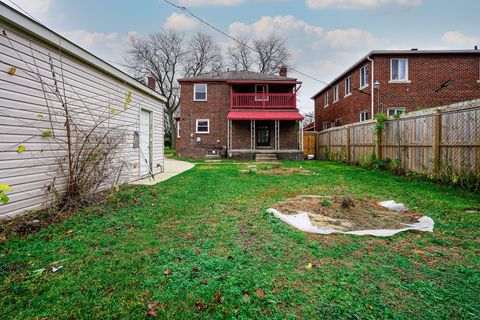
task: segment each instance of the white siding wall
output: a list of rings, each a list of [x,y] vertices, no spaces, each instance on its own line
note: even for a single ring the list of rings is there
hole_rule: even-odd
[[[120,126],[125,133],[125,141],[122,147],[121,160],[129,165],[122,170],[122,182],[132,181],[140,178],[140,153],[138,148],[133,148],[133,131],[139,131],[140,108],[151,110],[153,118],[153,173],[158,173],[163,165],[163,104],[156,96],[150,95],[147,88],[143,91],[130,85],[123,80],[112,76],[43,42],[36,38],[0,21],[0,27],[7,35],[0,34],[0,182],[8,184],[13,188],[13,192],[7,193],[11,200],[7,205],[0,204],[0,218],[11,217],[47,204],[50,199],[46,187],[55,179],[56,188],[61,188],[64,184],[60,177],[56,162],[63,149],[50,138],[41,137],[42,132],[51,127],[48,111],[56,113],[54,127],[56,135],[61,136],[66,134],[61,117],[61,103],[49,89],[43,90],[41,82],[53,88],[54,82],[49,61],[49,53],[53,63],[58,85],[77,117],[82,117],[87,125],[92,122],[92,118],[105,117],[111,117],[108,126]],[[124,111],[125,97],[131,91],[132,101]],[[25,151],[21,153],[16,152],[19,145],[25,146]],[[8,74],[11,67],[17,68],[14,75]],[[117,109],[115,115],[111,114],[111,109]]]

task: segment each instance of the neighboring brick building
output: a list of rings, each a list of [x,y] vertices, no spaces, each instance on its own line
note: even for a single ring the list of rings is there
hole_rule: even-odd
[[[286,77],[287,69],[282,67],[279,76],[245,71],[230,71],[215,75],[209,74],[179,80],[181,87],[179,130],[177,136],[177,155],[195,158],[201,158],[218,155],[231,158],[252,159],[259,156],[282,159],[299,159],[303,157],[302,134],[302,127],[300,122],[303,118],[296,107],[296,96],[297,86],[301,84],[297,79]]]
[[[384,112],[391,116],[398,112],[407,112],[473,99],[480,97],[480,51],[475,48],[474,50],[452,51],[421,51],[416,49],[399,51],[373,51],[360,60],[312,97],[315,102],[315,115],[316,127],[318,131],[329,128],[374,118],[375,113]]]

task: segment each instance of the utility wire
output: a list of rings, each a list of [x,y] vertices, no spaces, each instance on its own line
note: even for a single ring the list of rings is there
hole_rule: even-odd
[[[42,25],[43,25],[39,20],[34,17],[20,6],[18,4],[11,0],[8,0],[8,1],[21,11],[29,17],[35,21],[41,24]]]
[[[194,14],[191,10],[184,6],[181,6],[172,2],[168,0],[163,1],[170,5],[187,13],[195,19],[206,25],[211,28],[232,40],[237,43],[253,51],[255,51],[254,47],[249,46],[248,43],[239,40],[220,29],[211,24],[207,21]],[[330,84],[312,76],[292,67],[290,67],[290,69],[298,73],[311,79],[326,85],[331,86]]]

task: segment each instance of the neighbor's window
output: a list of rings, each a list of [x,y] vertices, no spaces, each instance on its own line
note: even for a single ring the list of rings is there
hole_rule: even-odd
[[[328,91],[325,92],[323,98],[324,96],[324,107],[327,107],[328,106],[328,102],[329,98],[328,95]]]
[[[209,133],[209,119],[197,119],[196,122],[196,133]]]
[[[339,100],[339,86],[337,85],[335,85],[333,89],[333,101],[336,102]]]
[[[390,117],[392,117],[398,114],[400,115],[405,113],[405,108],[389,108],[387,111],[387,115]]]
[[[368,111],[361,111],[360,114],[360,121],[364,121],[368,120]]]
[[[349,77],[345,79],[345,96],[347,96],[351,94],[351,77]]]
[[[322,126],[322,130],[327,130],[328,128],[328,122],[323,122]]]
[[[180,121],[178,121],[177,124],[177,138],[180,138]]]
[[[360,88],[362,88],[368,85],[368,75],[369,71],[368,68],[368,64],[360,69]]]
[[[203,83],[196,83],[198,84],[194,84],[194,101],[207,101],[207,84]]]
[[[408,59],[391,59],[391,80],[394,81],[408,81]]]

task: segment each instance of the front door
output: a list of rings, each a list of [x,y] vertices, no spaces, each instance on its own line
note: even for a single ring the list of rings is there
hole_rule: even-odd
[[[152,151],[151,144],[152,140],[151,119],[151,112],[147,111],[148,110],[141,109],[140,118],[140,151],[140,168],[141,176],[148,176],[151,172],[152,155],[151,152]]]
[[[266,147],[270,146],[270,136],[271,138],[270,129],[270,122],[262,121],[257,121],[256,126],[256,142],[257,146],[262,147]]]

